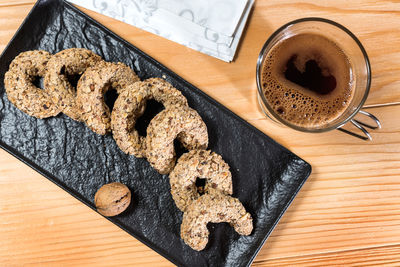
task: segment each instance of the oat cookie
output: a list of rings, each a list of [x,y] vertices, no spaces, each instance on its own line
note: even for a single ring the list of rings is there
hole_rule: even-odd
[[[208,145],[208,134],[206,125],[198,113],[189,107],[177,106],[173,106],[164,110],[155,116],[151,121],[147,129],[146,145],[146,156],[151,165],[161,174],[169,174],[175,165],[176,155],[173,142],[175,138],[178,138],[182,145],[189,150],[198,149],[206,149]]]
[[[82,113],[82,118],[90,129],[98,134],[103,135],[111,131],[111,113],[104,99],[104,94],[111,88],[116,89],[119,94],[128,86],[135,82],[139,81],[139,79],[135,72],[129,67],[122,63],[101,62],[95,66],[88,68],[81,77],[78,82],[77,89],[77,101]]]
[[[253,229],[253,224],[251,215],[247,212],[242,204],[238,199],[224,194],[217,190],[211,192],[203,195],[194,201],[192,203],[187,209],[183,216],[181,227],[181,237],[187,245],[188,245],[193,249],[199,251],[205,248],[208,242],[209,232],[206,225],[210,222],[213,223],[227,222],[234,227],[235,231],[241,235],[250,235]]]
[[[20,53],[11,63],[9,69],[5,74],[4,83],[9,101],[15,105],[19,109],[27,114],[41,119],[57,115],[60,111],[57,105],[52,100],[50,96],[46,90],[36,87],[33,83],[35,77],[44,77],[47,71],[46,66],[52,55],[45,51],[36,50],[34,51],[28,51]]]
[[[48,70],[45,76],[44,85],[51,95],[53,101],[59,104],[63,113],[75,120],[81,121],[81,113],[76,102],[76,88],[73,87],[68,80],[67,75],[81,75],[87,68],[92,66],[101,61],[101,57],[89,50],[81,48],[71,48],[59,52],[50,59],[47,66]]]
[[[223,160],[221,156],[209,150],[193,150],[184,154],[179,158],[175,167],[168,177],[170,177],[171,193],[176,205],[181,211],[185,211],[188,206],[196,199],[200,197],[196,185],[196,178],[206,178],[206,183],[204,189],[205,194],[212,188],[218,190],[225,194],[232,195],[232,177],[229,169],[229,165]]]
[[[139,135],[135,127],[136,120],[143,114],[146,107],[147,100],[152,99],[162,103],[167,108],[177,106],[187,106],[187,101],[180,91],[175,88],[170,84],[162,79],[158,78],[151,78],[144,81],[135,83],[126,88],[127,89],[120,93],[114,105],[111,122],[114,139],[121,150],[128,154],[138,157],[145,157],[146,145],[145,137]]]

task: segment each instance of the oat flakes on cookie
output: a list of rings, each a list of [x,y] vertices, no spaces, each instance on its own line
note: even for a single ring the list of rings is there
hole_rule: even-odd
[[[32,84],[36,77],[44,77],[47,71],[46,66],[52,55],[45,51],[35,50],[20,53],[11,63],[8,71],[5,73],[4,84],[8,99],[12,103],[20,110],[29,115],[40,119],[55,116],[60,112],[59,107],[52,100],[46,89],[41,89]]]
[[[71,48],[59,52],[50,59],[47,66],[48,70],[45,76],[44,85],[51,95],[53,101],[58,103],[61,108],[63,113],[75,120],[81,121],[81,112],[76,102],[76,88],[74,88],[68,80],[68,76],[73,75],[80,75],[88,68],[95,65],[102,60],[101,57],[89,50],[81,48]]]
[[[77,101],[82,113],[82,119],[90,129],[98,134],[103,135],[111,131],[111,116],[109,108],[105,102],[104,96],[106,92],[112,88],[116,90],[118,94],[121,94],[123,89],[136,82],[140,80],[139,79],[135,72],[129,67],[122,63],[101,62],[101,63],[87,69],[78,81],[77,90]]]
[[[175,138],[178,138],[182,145],[189,150],[200,149],[206,149],[208,145],[208,134],[206,125],[198,113],[189,107],[181,106],[173,106],[164,110],[155,116],[151,121],[147,129],[146,146],[146,156],[151,165],[161,174],[168,174],[175,166],[176,155],[173,142]]]
[[[123,92],[120,93],[114,105],[111,122],[114,139],[121,150],[126,153],[138,157],[145,157],[146,145],[146,137],[140,136],[135,127],[136,121],[145,111],[147,99],[153,99],[163,104],[165,108],[177,106],[188,106],[187,101],[180,91],[164,80],[159,78],[151,78],[144,81],[135,83],[126,88]]]
[[[196,183],[196,178],[205,178],[206,181],[204,189],[204,193],[208,193],[210,188],[221,191],[223,194],[232,195],[232,176],[229,170],[229,165],[223,160],[221,156],[209,150],[193,150],[182,155],[178,160],[175,167],[169,176],[170,178],[171,193],[176,205],[181,211],[185,211],[192,202],[200,197]]]
[[[250,235],[253,229],[253,224],[251,215],[245,209],[241,202],[236,198],[225,195],[218,190],[211,192],[203,195],[191,203],[184,214],[181,226],[181,237],[187,245],[188,245],[193,249],[199,251],[205,248],[208,242],[209,235],[209,231],[207,228],[207,223],[214,223],[227,222],[234,227],[235,231],[241,235]]]

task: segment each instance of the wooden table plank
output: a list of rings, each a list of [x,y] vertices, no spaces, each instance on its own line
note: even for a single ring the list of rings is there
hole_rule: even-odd
[[[370,248],[364,249],[330,253],[325,253],[309,255],[298,257],[275,259],[264,261],[260,261],[256,260],[252,266],[301,266],[305,267],[310,266],[376,266],[400,266],[400,245],[395,246],[387,246],[375,248]]]
[[[2,52],[17,30],[29,12],[33,5],[32,3],[27,5],[5,6],[0,6],[0,51]]]
[[[36,2],[35,1],[29,0],[12,0],[14,1],[6,0],[0,0],[0,7],[6,7],[15,6],[28,5],[32,5]]]
[[[320,16],[336,20],[348,27],[362,40],[371,58],[373,69],[373,89],[367,103],[371,105],[382,105],[400,102],[400,61],[399,55],[400,33],[397,29],[400,21],[400,2],[363,0],[351,1],[316,1],[258,0],[254,9],[237,57],[234,63],[228,64],[146,32],[104,16],[88,11],[90,15],[176,72],[291,150],[311,163],[313,167],[313,173],[281,221],[256,259],[256,265],[279,265],[314,264],[318,265],[379,263],[386,264],[398,262],[400,227],[400,128],[398,121],[400,114],[400,105],[369,109],[382,120],[383,129],[373,133],[374,141],[368,143],[335,131],[317,135],[300,133],[277,125],[263,117],[256,103],[255,90],[255,62],[259,51],[266,38],[282,24],[302,16]],[[129,235],[5,152],[0,149],[0,265],[45,265],[49,266],[70,265],[125,265],[170,266],[171,263]],[[0,52],[4,48],[31,8],[30,1],[0,1]],[[342,262],[334,257],[342,257]]]

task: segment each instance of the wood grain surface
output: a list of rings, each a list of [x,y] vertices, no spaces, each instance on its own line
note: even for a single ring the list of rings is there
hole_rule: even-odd
[[[229,64],[218,60],[110,18],[82,9],[97,20],[168,67],[313,165],[313,173],[254,261],[254,266],[291,266],[371,265],[400,266],[400,104],[400,72],[400,1],[344,0],[309,1],[257,0],[234,62]],[[337,131],[321,134],[309,134],[301,133],[276,125],[263,116],[256,103],[255,67],[258,54],[263,44],[271,33],[286,22],[305,16],[317,16],[334,20],[346,26],[360,38],[370,56],[373,72],[371,93],[367,101],[368,110],[380,118],[383,128],[373,133],[373,142],[366,142]],[[171,266],[171,263],[75,199],[51,182],[4,151],[0,149],[0,266],[123,266]],[[33,1],[12,1],[0,0],[0,50],[3,50],[33,5]]]

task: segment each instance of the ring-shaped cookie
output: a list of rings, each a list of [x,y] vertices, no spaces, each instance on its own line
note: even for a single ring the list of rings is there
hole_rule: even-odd
[[[223,160],[221,156],[209,150],[193,150],[182,155],[178,160],[173,170],[169,175],[170,179],[171,193],[176,205],[181,211],[185,211],[188,206],[196,199],[200,197],[200,195],[197,191],[196,182],[196,178],[205,178],[206,180],[204,192],[208,193],[210,188],[218,190],[225,194],[232,195],[232,176],[229,170],[229,165]]]
[[[46,90],[36,87],[33,83],[35,77],[44,77],[47,71],[46,66],[52,55],[46,51],[34,50],[20,53],[11,63],[9,69],[5,75],[4,84],[8,99],[19,109],[28,115],[40,118],[45,118],[57,115],[60,111],[59,107],[54,103]]]
[[[240,201],[236,198],[224,194],[217,190],[203,195],[191,203],[184,214],[181,226],[181,237],[187,245],[188,245],[193,249],[199,251],[205,248],[208,242],[209,232],[207,228],[208,223],[214,223],[227,222],[234,227],[235,231],[241,235],[250,235],[253,229],[253,224],[251,215],[246,210]]]
[[[77,90],[77,101],[82,113],[82,119],[90,129],[98,134],[103,135],[111,131],[111,116],[109,108],[105,102],[104,96],[107,91],[112,88],[114,89],[120,94],[123,89],[140,80],[136,74],[131,68],[124,64],[119,62],[117,63],[103,62],[87,69],[78,81]]]
[[[151,165],[161,174],[168,174],[175,166],[176,155],[174,147],[174,139],[178,138],[182,145],[189,150],[200,149],[206,149],[208,145],[208,134],[206,125],[198,113],[189,107],[178,106],[165,109],[154,117],[151,121],[147,129],[146,145],[146,156]]]
[[[58,103],[64,114],[75,120],[81,121],[81,112],[76,101],[76,88],[73,87],[68,80],[68,75],[80,75],[88,68],[101,61],[101,57],[89,50],[81,48],[71,48],[59,52],[50,59],[47,66],[48,70],[44,80],[45,87],[51,95],[53,102]]]
[[[144,81],[135,83],[129,86],[120,93],[113,107],[111,124],[112,126],[113,136],[120,149],[126,153],[138,157],[145,157],[146,147],[146,137],[140,136],[135,127],[136,120],[144,113],[147,100],[153,99],[163,104],[165,108],[184,106],[188,106],[187,101],[180,91],[164,80],[159,78],[151,78]]]

